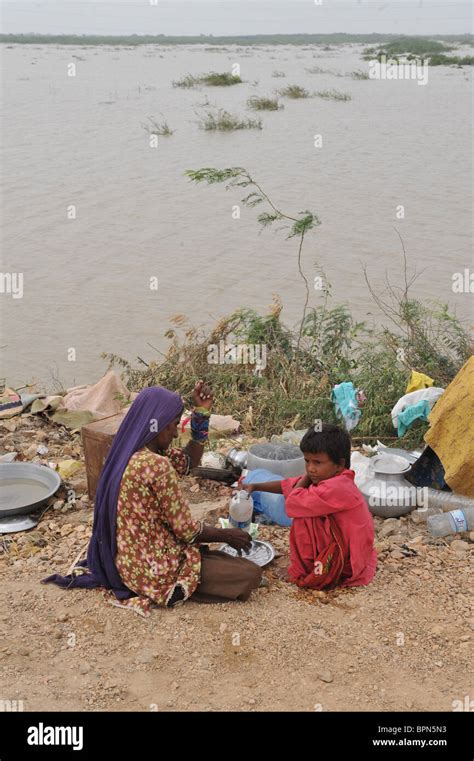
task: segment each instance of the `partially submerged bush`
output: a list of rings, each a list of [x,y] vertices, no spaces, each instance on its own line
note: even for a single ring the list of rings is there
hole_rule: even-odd
[[[152,117],[149,117],[150,124],[142,124],[143,128],[151,135],[167,136],[171,136],[174,132],[169,126],[167,122],[165,121],[161,123]]]
[[[190,88],[196,87],[200,82],[199,78],[191,74],[189,74],[179,80],[172,81],[173,87]]]
[[[346,93],[341,92],[334,89],[326,90],[315,92],[315,96],[328,100],[347,101],[351,100],[351,95]]]
[[[279,103],[278,98],[262,97],[257,96],[253,96],[247,100],[247,106],[253,110],[264,110],[275,111],[283,108],[283,106]]]
[[[198,76],[189,74],[180,80],[173,81],[173,87],[192,88],[201,84],[212,86],[229,86],[237,84],[243,81],[239,76],[231,74],[227,72],[220,73],[216,72],[212,72]]]
[[[349,74],[350,77],[355,80],[368,80],[369,76],[368,72],[367,72],[360,70],[355,70]]]
[[[210,131],[228,131],[244,129],[262,129],[262,124],[261,120],[251,119],[242,119],[220,108],[217,112],[208,111],[205,117],[199,121],[200,128]]]
[[[309,91],[302,87],[298,85],[289,85],[284,89],[280,91],[280,95],[286,97],[293,99],[306,98],[310,97]]]
[[[241,83],[243,81],[240,76],[231,74],[227,72],[222,73],[213,72],[203,75],[199,78],[201,83],[211,86],[229,86]]]

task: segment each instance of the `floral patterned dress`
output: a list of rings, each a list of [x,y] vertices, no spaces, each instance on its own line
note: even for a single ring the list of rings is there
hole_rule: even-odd
[[[156,454],[143,447],[131,457],[122,478],[117,506],[116,538],[117,542],[116,567],[125,585],[138,596],[124,601],[108,598],[114,604],[132,608],[143,615],[148,615],[152,603],[165,607],[177,585],[182,587],[185,600],[192,595],[200,582],[201,559],[199,547],[192,544],[201,532],[201,523],[193,520],[187,503],[180,493],[177,475],[189,472],[189,456],[181,449],[170,449],[164,454]]]

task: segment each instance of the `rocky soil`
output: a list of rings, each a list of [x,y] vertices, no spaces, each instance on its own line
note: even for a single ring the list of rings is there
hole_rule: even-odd
[[[155,609],[148,620],[107,604],[100,591],[64,591],[39,581],[52,572],[67,573],[72,563],[85,552],[92,525],[92,508],[87,495],[80,437],[35,416],[25,415],[0,423],[0,454],[17,451],[19,460],[55,463],[74,458],[82,465],[45,509],[35,530],[0,536],[0,639],[1,699],[23,700],[24,710],[121,710],[150,711],[225,710],[249,711],[290,710],[317,711],[452,711],[458,701],[474,697],[473,664],[473,593],[474,533],[440,539],[431,537],[417,515],[396,519],[375,519],[379,565],[375,580],[368,587],[324,593],[299,590],[279,578],[288,553],[288,528],[261,526],[259,536],[272,542],[279,556],[264,572],[269,585],[256,590],[249,602],[208,606],[190,602],[173,610]],[[213,522],[227,511],[229,488],[188,477],[181,480],[194,514]]]

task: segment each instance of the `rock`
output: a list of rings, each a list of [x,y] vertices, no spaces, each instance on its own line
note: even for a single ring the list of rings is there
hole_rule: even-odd
[[[63,612],[58,614],[57,619],[58,622],[65,622],[69,619],[69,615],[67,613]]]
[[[81,494],[87,491],[87,480],[82,477],[78,477],[73,479],[68,479],[71,486],[77,495]]]
[[[144,650],[137,656],[136,661],[136,662],[144,664],[152,663],[154,660],[154,656],[152,652],[148,650]]]
[[[37,532],[31,532],[29,535],[29,539],[33,545],[39,547],[43,547],[47,546],[48,542],[45,539],[40,533],[36,531]]]
[[[219,631],[222,635],[226,630],[227,628],[227,624],[225,623],[221,623],[219,627]]]
[[[468,537],[469,535],[469,538],[470,542],[474,542],[474,531],[470,531]]]
[[[250,705],[254,705],[256,704],[256,700],[254,698],[250,698],[248,702],[249,702]]]
[[[75,460],[66,459],[58,463],[58,472],[61,478],[67,480],[71,478],[78,470],[84,468],[83,463]]]
[[[54,510],[58,510],[64,506],[65,502],[63,499],[58,499],[60,500],[56,500],[53,504],[53,508]]]
[[[332,673],[328,670],[324,670],[320,672],[319,672],[317,676],[322,681],[326,683],[330,683],[333,681],[333,677]]]
[[[396,545],[400,544],[404,544],[406,541],[406,535],[399,534],[395,534],[390,536],[390,543],[396,544]]]
[[[378,532],[378,537],[381,539],[387,538],[387,537],[396,532],[400,525],[398,519],[386,519],[380,530]]]
[[[173,690],[177,690],[179,688],[179,684],[175,681],[173,681],[170,686],[171,689]]]
[[[85,662],[82,662],[79,667],[79,672],[83,675],[87,674],[90,670],[91,667],[90,667],[89,663]]]
[[[458,553],[462,554],[469,550],[470,546],[469,542],[459,539],[455,539],[455,540],[451,542],[450,549],[453,550]]]
[[[406,557],[405,556],[401,551],[397,550],[393,550],[390,554],[390,557],[397,560],[402,560]]]

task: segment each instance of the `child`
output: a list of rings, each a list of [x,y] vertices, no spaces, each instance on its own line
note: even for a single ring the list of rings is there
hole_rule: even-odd
[[[350,470],[351,441],[348,433],[337,426],[323,423],[320,431],[310,428],[304,436],[300,444],[306,464],[305,476],[276,481],[250,484],[243,486],[248,492],[261,491],[284,494],[285,498],[285,511],[293,520],[290,532],[290,565],[288,571],[289,579],[299,586],[317,589],[365,585],[374,578],[377,556],[373,545],[374,535],[373,520],[363,496],[354,483],[354,471]]]

